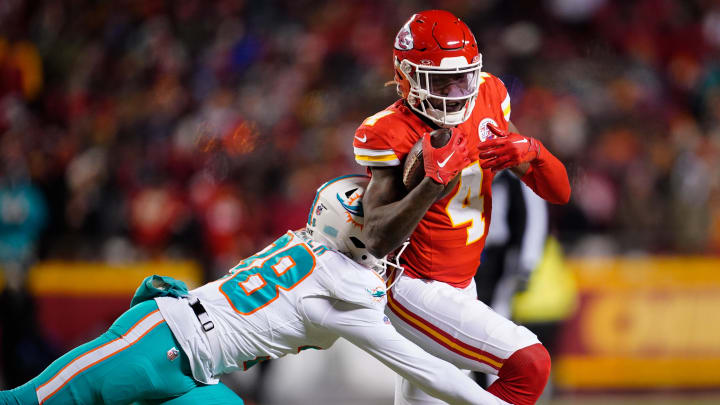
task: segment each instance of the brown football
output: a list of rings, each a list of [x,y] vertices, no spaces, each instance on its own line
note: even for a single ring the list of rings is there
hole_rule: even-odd
[[[422,149],[422,139],[420,139],[411,149],[405,159],[403,170],[403,183],[408,191],[411,190],[419,184],[425,176]],[[432,146],[436,148],[444,146],[449,142],[452,135],[451,130],[446,128],[441,128],[435,130],[430,133]],[[444,191],[438,199],[441,199],[454,189],[461,175],[458,175],[447,185]]]

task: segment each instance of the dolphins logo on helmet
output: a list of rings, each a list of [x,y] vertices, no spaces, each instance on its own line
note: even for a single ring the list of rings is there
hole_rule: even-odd
[[[363,207],[361,201],[364,190],[358,188],[348,190],[344,193],[336,193],[336,197],[341,206],[345,209],[348,222],[362,229],[364,223],[358,219],[364,217]]]

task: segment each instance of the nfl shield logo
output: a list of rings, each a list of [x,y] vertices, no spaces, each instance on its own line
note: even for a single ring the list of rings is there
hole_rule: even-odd
[[[484,142],[489,139],[494,139],[495,137],[488,127],[488,124],[492,124],[494,126],[498,126],[496,122],[491,118],[484,118],[478,126],[478,134],[481,142]]]
[[[176,348],[174,347],[167,351],[167,359],[172,362],[173,361],[178,357],[179,357],[179,350]]]

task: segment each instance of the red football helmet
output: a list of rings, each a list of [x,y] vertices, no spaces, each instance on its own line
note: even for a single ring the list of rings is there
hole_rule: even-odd
[[[406,99],[413,110],[443,127],[453,127],[467,120],[472,112],[478,91],[480,70],[482,66],[482,57],[478,50],[475,38],[465,23],[449,12],[440,10],[428,10],[413,15],[410,19],[400,30],[395,39],[394,50],[395,79],[399,95]]]

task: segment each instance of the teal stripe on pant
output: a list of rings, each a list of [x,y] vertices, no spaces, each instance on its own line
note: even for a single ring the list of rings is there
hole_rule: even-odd
[[[38,376],[26,384],[13,390],[0,393],[0,404],[38,404],[38,391],[45,405],[76,404],[128,404],[134,402],[160,404],[170,401],[174,405],[220,401],[211,403],[242,404],[242,400],[225,386],[206,386],[198,383],[192,378],[188,359],[163,319],[156,313],[157,305],[152,299],[136,305],[119,317],[105,334],[72,350],[54,362]],[[177,358],[168,357],[168,351],[177,349]],[[184,403],[183,398],[190,398]]]

